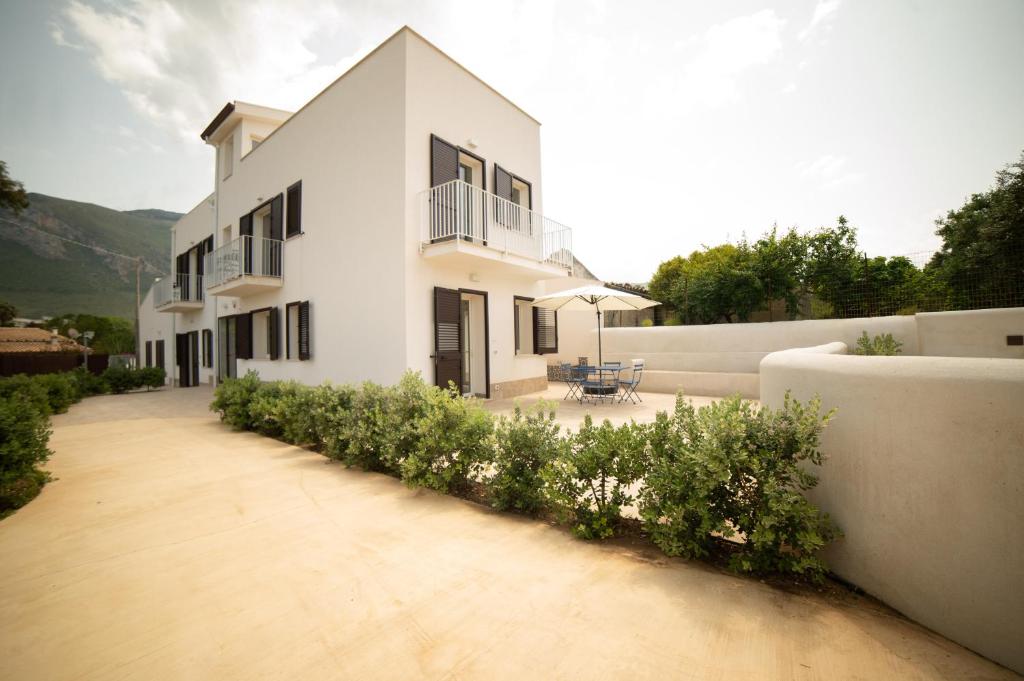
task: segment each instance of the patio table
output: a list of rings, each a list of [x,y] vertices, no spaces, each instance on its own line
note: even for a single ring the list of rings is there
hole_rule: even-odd
[[[588,367],[588,379],[583,382],[583,393],[580,401],[586,397],[590,397],[599,399],[614,398],[619,389],[619,376],[623,368],[620,364]],[[597,374],[597,380],[590,380],[589,376]],[[610,377],[610,380],[605,380],[606,375]]]

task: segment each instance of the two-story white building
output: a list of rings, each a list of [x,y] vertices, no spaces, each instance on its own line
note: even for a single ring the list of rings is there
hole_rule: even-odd
[[[175,315],[172,369],[177,385],[189,386],[255,369],[264,380],[292,378],[306,383],[374,381],[390,385],[410,367],[442,386],[452,381],[465,392],[487,397],[510,397],[546,387],[546,354],[557,351],[557,314],[533,308],[529,301],[543,292],[573,286],[572,230],[543,216],[539,122],[409,28],[402,28],[295,113],[234,101],[223,108],[201,135],[216,151],[215,192],[179,221],[174,230],[173,275],[155,284],[154,309]],[[141,333],[144,346],[152,340],[144,327]]]

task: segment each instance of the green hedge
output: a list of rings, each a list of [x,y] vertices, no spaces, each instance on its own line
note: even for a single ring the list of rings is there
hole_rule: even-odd
[[[217,389],[212,406],[228,424],[315,449],[350,466],[394,475],[409,485],[485,500],[499,510],[549,515],[566,523],[577,536],[588,539],[609,538],[625,526],[624,509],[638,508],[642,529],[665,554],[695,558],[715,553],[728,557],[731,568],[742,572],[799,574],[817,580],[827,571],[818,551],[840,534],[834,524],[802,495],[817,482],[809,467],[822,464],[819,438],[832,413],[821,415],[817,399],[803,405],[787,397],[782,409],[758,408],[736,396],[697,410],[680,395],[673,413],[659,413],[654,423],[613,426],[607,420],[596,426],[588,416],[578,431],[562,433],[554,418],[554,405],[543,403],[525,412],[517,408],[511,416],[495,417],[477,401],[425,384],[417,374],[407,373],[395,387],[377,385],[308,387],[295,382],[261,382],[254,371],[241,378],[224,381]],[[721,539],[741,536],[743,541],[725,545]]]

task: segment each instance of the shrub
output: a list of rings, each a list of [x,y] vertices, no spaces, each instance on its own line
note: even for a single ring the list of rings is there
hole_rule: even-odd
[[[19,374],[11,377],[0,379],[0,399],[10,398],[15,395],[21,395],[38,411],[44,415],[52,414],[48,392],[41,383],[34,378],[23,374]]]
[[[32,380],[39,385],[46,391],[50,412],[54,414],[66,413],[70,406],[80,400],[77,384],[71,376],[66,373],[54,373],[52,374],[41,374],[33,376]]]
[[[329,451],[349,466],[356,466],[365,470],[383,472],[395,475],[400,475],[400,468],[392,458],[386,455],[386,443],[393,425],[390,416],[392,390],[371,382],[366,382],[355,393],[352,400],[352,410],[347,430],[336,434],[341,439],[347,437],[347,447],[342,451],[339,443],[329,447]]]
[[[889,333],[874,336],[874,338],[869,338],[868,333],[864,330],[861,336],[858,340],[855,348],[852,354],[859,355],[866,355],[873,356],[877,355],[892,356],[899,355],[902,351],[903,343],[897,340]]]
[[[50,454],[47,444],[51,432],[46,411],[41,410],[32,397],[24,393],[13,393],[0,399],[0,517],[12,510],[21,506],[35,496],[46,479],[46,475],[35,467],[46,461]]]
[[[621,507],[631,504],[635,498],[629,489],[641,478],[644,467],[646,444],[646,430],[644,426],[631,423],[615,428],[607,419],[596,428],[588,414],[579,430],[571,436],[559,456],[542,469],[541,474],[546,484],[546,493],[561,519],[571,522],[573,532],[583,539],[598,539],[612,536],[621,518]]]
[[[110,366],[102,373],[102,378],[114,394],[122,394],[128,391],[140,387],[137,373],[128,367],[124,367]]]
[[[653,320],[649,319],[645,319],[641,321],[640,326],[646,328],[655,326]]]
[[[411,487],[422,486],[444,493],[464,494],[482,467],[490,462],[493,450],[492,445],[493,417],[473,398],[463,398],[451,391],[434,388],[424,391],[426,402],[424,415],[417,421],[416,446],[401,463],[402,480]]]
[[[342,459],[349,449],[352,426],[353,405],[357,390],[349,385],[335,386],[328,383],[311,389],[307,429],[306,436],[311,444],[333,459]],[[302,432],[303,424],[295,424],[296,432]]]
[[[166,377],[166,373],[164,369],[160,367],[144,367],[136,370],[138,374],[137,381],[140,387],[145,387],[150,390],[165,386]]]
[[[76,391],[80,398],[102,394],[109,392],[109,387],[101,377],[94,374],[84,367],[79,366],[68,374],[76,385]]]
[[[260,382],[249,399],[247,411],[249,423],[248,428],[266,436],[278,438],[282,435],[281,403],[283,382]]]
[[[486,482],[494,507],[500,510],[510,510],[532,514],[542,509],[545,503],[541,470],[558,456],[565,442],[559,435],[560,427],[554,419],[554,404],[541,402],[524,413],[517,404],[511,418],[502,417],[495,424],[492,474]]]
[[[252,430],[254,426],[250,416],[249,407],[250,402],[261,384],[258,375],[255,371],[249,370],[242,378],[226,379],[216,388],[214,399],[210,406],[211,409],[220,413],[222,421],[239,430]]]
[[[735,533],[727,521],[727,510],[724,506],[728,498],[731,473],[727,453],[728,443],[735,439],[733,435],[708,426],[706,422],[718,423],[717,412],[701,411],[698,416],[691,404],[680,394],[677,398],[675,410],[671,417],[664,412],[658,413],[651,430],[651,445],[650,460],[639,502],[640,514],[646,531],[654,543],[668,555],[692,558],[708,555],[712,531],[727,537]]]
[[[822,456],[818,448],[820,434],[832,413],[819,418],[820,404],[816,398],[805,407],[786,395],[783,409],[757,408],[736,396],[695,411],[680,395],[672,418],[661,413],[652,429],[650,466],[639,505],[645,528],[656,544],[668,554],[695,558],[708,554],[714,532],[728,538],[740,532],[744,539],[730,559],[732,568],[748,572],[789,572],[819,578],[826,568],[816,553],[837,535],[837,529],[801,493],[816,484],[816,477],[805,469],[806,463],[821,465]]]

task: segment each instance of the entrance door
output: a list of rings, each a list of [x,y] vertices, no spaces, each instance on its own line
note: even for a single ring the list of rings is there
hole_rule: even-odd
[[[445,288],[435,287],[434,292],[435,341],[434,363],[435,367],[435,384],[439,387],[447,389],[451,381],[459,390],[463,384],[462,371],[461,297],[459,291]]]
[[[237,318],[233,317],[223,317],[218,319],[218,376],[221,381],[227,378],[233,378],[237,377],[236,360],[236,346]]]
[[[199,351],[199,331],[191,331],[189,334],[189,350],[190,386],[198,386],[200,382],[199,375],[200,358]]]

